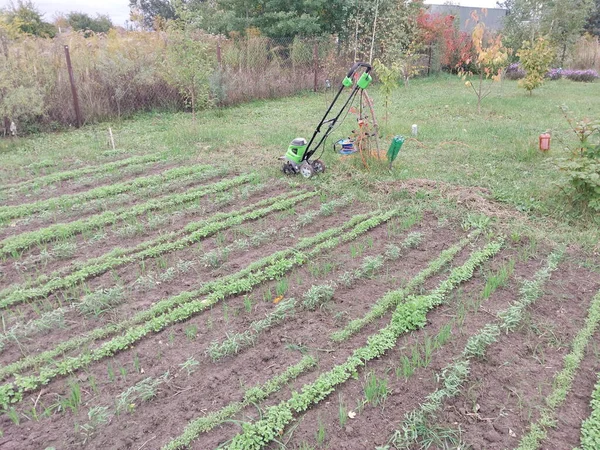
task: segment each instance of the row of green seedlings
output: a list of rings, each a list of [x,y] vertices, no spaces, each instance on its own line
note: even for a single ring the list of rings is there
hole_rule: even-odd
[[[553,380],[552,391],[546,399],[537,422],[532,424],[527,433],[522,438],[516,450],[530,450],[537,449],[541,446],[541,442],[547,437],[547,430],[557,426],[556,414],[557,410],[564,402],[573,385],[574,380],[591,339],[598,329],[600,321],[600,290],[593,298],[583,326],[578,332],[571,345],[571,352],[564,357],[564,365],[561,371],[556,374]],[[600,421],[593,419],[596,414],[596,419],[600,418],[600,410],[596,409],[590,418],[582,426],[582,436],[581,443],[584,450],[600,448]],[[592,399],[592,407],[594,401],[599,401]],[[599,402],[596,406],[600,406]]]
[[[56,273],[39,277],[27,286],[15,286],[6,289],[0,293],[0,309],[30,300],[46,297],[55,291],[62,289],[68,289],[92,278],[111,270],[134,262],[157,257],[161,255],[183,249],[207,237],[241,223],[263,217],[273,212],[287,209],[316,195],[313,191],[297,194],[288,193],[266,199],[236,211],[225,213],[218,213],[207,219],[189,223],[182,229],[175,232],[167,233],[129,248],[116,248],[103,255],[69,267],[66,273]]]
[[[25,223],[32,218],[36,217],[43,221],[51,221],[55,223],[82,216],[98,214],[102,212],[117,209],[126,204],[132,204],[141,202],[145,202],[159,196],[183,191],[198,184],[214,178],[220,178],[228,175],[228,170],[222,167],[220,168],[211,168],[199,173],[194,173],[174,179],[167,183],[157,184],[111,196],[98,199],[95,199],[71,206],[68,210],[57,211],[49,210],[45,210],[39,213],[34,216],[30,216],[26,219],[20,219]],[[19,222],[12,222],[15,224],[21,223]]]
[[[279,202],[275,202],[271,207],[277,207],[274,209],[285,209],[291,207],[297,203],[299,197],[289,199],[284,199]],[[204,294],[209,292],[214,283],[207,283],[200,289],[195,292],[199,295]],[[255,217],[263,212],[261,209],[256,209],[250,213]],[[303,199],[312,197],[315,194],[311,193],[307,193],[299,195]],[[81,340],[75,340],[77,343],[75,349],[81,345],[82,345]],[[67,351],[63,345],[59,346],[62,352]],[[52,320],[57,319],[55,315],[50,316]],[[9,366],[7,366],[2,373],[6,373]],[[97,336],[93,333],[90,333],[90,340],[92,336]],[[35,324],[38,325],[39,321]]]
[[[400,335],[424,327],[427,321],[426,317],[428,312],[443,302],[448,294],[458,285],[470,279],[478,267],[501,250],[504,242],[496,241],[488,244],[480,250],[473,252],[467,261],[460,267],[453,269],[448,278],[441,283],[436,290],[426,296],[412,296],[396,307],[389,325],[369,337],[366,345],[353,351],[352,355],[344,362],[323,373],[312,383],[307,384],[298,392],[293,392],[290,399],[270,408],[264,413],[263,418],[253,423],[246,423],[242,425],[243,432],[235,436],[226,448],[250,450],[263,448],[282,434],[287,424],[294,420],[294,415],[305,411],[312,405],[316,404],[334,392],[337,386],[347,381],[357,373],[358,369],[372,359],[380,357],[395,346]]]
[[[90,166],[59,172],[37,177],[33,179],[7,185],[0,186],[0,190],[2,194],[11,193],[11,191],[17,191],[22,193],[28,190],[34,190],[64,181],[72,179],[80,179],[83,175],[110,173],[118,169],[130,166],[143,165],[160,161],[165,161],[169,158],[166,153],[158,153],[142,156],[136,156],[95,166]]]
[[[486,279],[486,283],[479,297],[470,298],[465,302],[460,302],[451,321],[443,325],[435,336],[425,333],[422,339],[417,338],[415,343],[406,348],[400,349],[403,353],[395,370],[396,378],[407,380],[414,375],[415,371],[420,368],[426,368],[431,364],[434,352],[440,349],[448,343],[452,337],[452,331],[454,327],[459,329],[463,326],[467,312],[476,313],[484,301],[490,298],[493,293],[500,287],[505,286],[514,269],[514,260],[510,260],[507,264],[503,265]],[[368,404],[375,406],[380,405],[384,406],[385,401],[390,392],[387,386],[388,382],[386,378],[379,378],[372,372],[368,373],[363,387],[364,398],[357,401],[354,411],[359,412]],[[339,419],[340,427],[344,428],[348,418],[348,407],[343,401],[340,393],[339,406]]]
[[[484,301],[490,298],[497,289],[506,285],[514,270],[515,260],[511,259],[494,273],[486,277],[486,282],[479,297],[470,298],[465,302],[460,302],[451,321],[443,325],[435,336],[425,333],[422,339],[417,338],[415,343],[406,348],[400,349],[404,353],[400,358],[399,362],[395,369],[395,378],[407,380],[414,375],[419,368],[427,368],[431,363],[435,352],[443,347],[450,341],[454,327],[461,329],[467,316],[467,312],[476,313]],[[357,401],[354,411],[359,413],[368,404],[374,406],[383,405],[390,392],[387,386],[388,382],[386,378],[379,378],[372,372],[368,372],[363,388],[364,398]],[[349,407],[342,399],[340,393],[339,404],[339,427],[344,428],[347,422]],[[434,443],[441,442],[441,440],[431,439],[423,441]],[[318,433],[322,432],[320,427]],[[451,437],[447,433],[446,437]]]
[[[488,300],[495,291],[501,287],[506,286],[514,271],[515,260],[511,259],[507,263],[503,265],[495,272],[486,277],[486,281],[479,298],[475,297],[469,300],[465,303],[460,303],[456,309],[456,313],[452,321],[442,326],[440,330],[436,336],[432,337],[426,334],[422,340],[409,348],[406,354],[402,355],[398,366],[395,371],[397,378],[409,379],[418,368],[425,368],[430,365],[434,351],[438,350],[446,344],[451,337],[453,327],[459,328],[463,326],[465,320],[468,312],[472,313],[476,313],[479,309],[484,301]]]
[[[41,314],[39,318],[33,319],[25,323],[17,323],[7,329],[3,316],[3,331],[0,335],[0,354],[9,342],[14,342],[20,347],[24,339],[28,339],[34,336],[65,327],[66,315],[73,311],[83,316],[92,317],[98,317],[103,314],[122,304],[125,300],[125,290],[122,284],[108,288],[101,288],[89,293],[82,298],[80,302],[57,308]]]
[[[590,406],[592,411],[589,417],[583,421],[581,429],[581,448],[584,450],[594,450],[600,448],[600,372],[598,375],[598,381],[593,391]]]
[[[168,170],[159,174],[150,176],[137,178],[130,181],[103,186],[79,193],[62,195],[62,196],[19,205],[9,206],[0,206],[0,224],[4,224],[11,220],[48,210],[65,210],[89,200],[100,199],[117,195],[126,192],[150,186],[163,184],[185,176],[203,176],[203,172],[211,169],[211,166],[203,165],[192,165],[190,166],[180,167]]]
[[[347,340],[366,326],[384,315],[403,301],[420,286],[421,286],[430,278],[441,271],[466,245],[477,237],[481,233],[476,229],[472,234],[445,250],[436,258],[430,262],[426,268],[420,271],[417,275],[407,282],[403,289],[391,291],[376,301],[367,314],[360,318],[354,319],[347,324],[343,329],[336,331],[331,334],[331,339],[336,342],[341,342]],[[352,278],[348,275],[348,279],[341,282],[351,282]]]
[[[101,288],[93,292],[88,292],[81,301],[65,306],[53,309],[43,313],[39,312],[39,318],[31,320],[24,324],[18,323],[8,329],[4,326],[4,334],[0,335],[0,352],[7,342],[13,341],[20,345],[20,340],[57,328],[64,327],[65,315],[74,310],[85,315],[93,315],[97,317],[123,303],[126,294],[121,285],[109,289]],[[176,264],[168,267],[165,262],[163,271],[159,273],[151,272],[140,276],[132,285],[135,290],[147,290],[153,288],[158,284],[170,282],[178,276],[187,273],[195,267],[195,260],[179,260]],[[286,232],[311,223],[319,216],[329,216],[338,208],[347,204],[350,199],[335,199],[322,205],[320,209],[315,211],[310,211],[300,216],[294,224],[283,228]],[[254,235],[249,239],[239,239],[226,248],[245,248],[258,245],[272,235],[269,228],[268,233],[258,233],[259,239]],[[207,260],[207,253],[202,258],[203,262]]]
[[[293,297],[280,302],[275,310],[268,314],[265,318],[251,323],[248,330],[230,335],[222,342],[215,340],[208,347],[206,353],[214,361],[236,354],[249,347],[255,345],[260,333],[282,322],[295,314],[296,301]],[[351,278],[352,282],[360,279],[373,277],[376,271],[382,267],[385,261],[393,261],[398,259],[404,250],[416,247],[422,240],[422,233],[410,233],[400,246],[389,245],[384,256],[373,257],[369,256],[365,257],[360,267],[351,272],[345,272],[339,279],[348,282]],[[312,286],[303,294],[302,307],[307,310],[315,310],[323,307],[331,301],[338,283],[331,283]],[[277,296],[284,296],[286,289],[281,289],[277,286]]]
[[[285,193],[278,196],[265,199],[256,203],[232,212],[217,212],[208,218],[188,223],[184,228],[174,231],[161,234],[159,237],[142,242],[134,247],[124,248],[117,247],[104,255],[81,262],[75,262],[69,267],[65,267],[56,271],[49,275],[45,274],[33,279],[30,279],[19,285],[14,285],[0,291],[0,299],[4,298],[13,291],[36,286],[47,282],[48,280],[63,277],[74,270],[79,269],[92,264],[96,264],[107,258],[114,256],[121,256],[141,251],[175,239],[195,231],[202,227],[207,222],[217,222],[232,218],[252,211],[252,209],[263,208],[280,201],[298,194],[299,193]],[[201,212],[199,206],[194,205],[184,208],[184,211],[189,207],[192,213]],[[91,242],[103,239],[105,236],[97,237],[93,237],[90,241]]]
[[[218,268],[226,262],[230,254],[238,250],[246,250],[253,247],[257,247],[279,236],[286,236],[312,223],[319,217],[327,217],[333,214],[335,210],[348,205],[353,200],[348,195],[322,204],[318,210],[312,210],[300,215],[294,223],[280,228],[271,227],[259,233],[254,233],[251,237],[238,239],[225,247],[212,250],[204,254],[201,259],[202,264],[206,267]]]
[[[155,162],[127,166],[119,170],[114,170],[110,172],[96,174],[75,180],[70,184],[70,188],[76,190],[81,191],[92,188],[98,185],[104,185],[119,182],[128,178],[133,179],[147,173],[149,169],[158,169]],[[36,186],[28,187],[26,186],[20,190],[7,192],[7,193],[0,192],[0,199],[8,197],[16,199],[22,196],[30,197],[45,194],[46,198],[61,195],[56,193],[61,189],[61,184],[53,184],[46,187],[40,187]],[[44,210],[36,216],[46,220],[54,214],[50,211]],[[69,212],[75,211],[80,208],[84,211],[88,209],[87,205],[74,205]],[[25,218],[18,219],[12,224],[28,223],[33,216]],[[125,193],[123,194],[118,194],[118,197],[129,195]]]
[[[53,349],[36,355],[31,355],[0,369],[0,379],[15,374],[15,380],[0,386],[0,405],[4,406],[21,401],[25,393],[33,391],[48,383],[57,376],[70,374],[94,362],[113,355],[130,347],[150,333],[158,332],[178,322],[182,322],[199,313],[212,307],[223,299],[248,292],[266,281],[280,278],[295,267],[304,263],[322,252],[331,250],[343,243],[351,241],[375,227],[401,213],[397,209],[373,214],[356,216],[342,226],[327,230],[309,238],[302,238],[294,248],[277,252],[251,264],[241,271],[212,282],[207,283],[197,290],[185,292],[159,301],[149,309],[138,313],[133,317],[117,324],[111,324],[60,344]],[[86,351],[74,357],[67,357],[59,361],[51,360],[67,351],[76,349],[90,342],[108,337],[119,332],[125,333],[104,342],[97,348]],[[36,366],[41,366],[37,374],[26,376],[17,375],[20,371]]]
[[[50,209],[44,209],[35,214],[29,214],[25,217],[11,222],[11,228],[28,223],[37,218],[42,222],[51,221],[50,225],[40,224],[40,227],[32,232],[25,232],[14,236],[15,239],[2,239],[2,248],[5,244],[13,248],[12,252],[3,251],[2,258],[7,254],[16,258],[20,256],[20,251],[41,243],[62,239],[91,230],[115,223],[121,214],[125,214],[120,221],[136,215],[127,214],[131,208],[137,208],[138,216],[161,208],[160,200],[168,201],[177,199],[181,192],[193,192],[206,188],[205,183],[197,187],[197,183],[202,183],[227,176],[229,172],[224,168],[214,168],[207,166],[205,168],[192,173],[176,176],[169,181],[156,183],[117,194],[83,201],[72,205],[67,209],[54,210]],[[137,178],[129,182],[144,181],[150,178],[157,178],[165,175],[168,171],[163,173],[144,178]],[[86,191],[76,195],[85,194],[92,191]],[[166,206],[177,206],[177,202]],[[47,200],[53,201],[54,197]],[[190,201],[196,200],[191,197]]]
[[[307,355],[298,363],[289,367],[282,373],[273,377],[261,385],[249,388],[244,391],[241,401],[231,403],[219,410],[191,422],[181,436],[173,441],[170,445],[181,445],[185,442],[191,442],[197,434],[208,431],[223,423],[228,419],[248,406],[260,403],[283,386],[316,366],[317,360],[313,357]],[[134,413],[139,404],[150,401],[157,396],[159,387],[171,380],[169,371],[158,377],[148,377],[131,386],[116,397],[114,406],[93,406],[88,411],[88,420],[84,423],[76,423],[75,431],[82,435],[83,445],[94,436],[102,426],[106,425],[113,417],[126,413]],[[28,419],[37,421],[45,417],[49,417],[55,412],[63,412],[69,410],[76,415],[82,403],[82,388],[76,380],[69,380],[69,394],[64,397],[60,396],[55,403],[47,407],[42,406],[43,412],[39,414],[36,407],[32,408],[29,416],[25,410],[21,414]],[[186,371],[188,378],[198,369],[199,362],[190,356],[186,361],[180,364],[178,372]],[[20,425],[20,416],[16,409],[11,406],[4,412],[16,425]],[[100,394],[95,378],[90,375],[89,380],[90,389],[95,394]],[[116,377],[115,369],[109,363],[108,370],[109,380],[114,381]],[[138,374],[143,372],[138,359],[134,359],[134,366]],[[127,370],[122,366],[119,371],[121,377],[125,380],[127,375]]]
[[[216,194],[211,200],[209,207],[200,203],[191,202],[192,204],[183,208],[176,206],[166,210],[162,210],[160,214],[153,214],[149,213],[146,221],[141,221],[137,218],[132,218],[117,228],[112,228],[112,233],[118,237],[128,239],[162,228],[167,225],[182,223],[185,216],[205,216],[233,203],[236,199],[236,195],[246,200],[255,192],[265,189],[266,184],[249,184],[237,191],[226,190]],[[31,279],[43,275],[46,264],[51,261],[71,259],[82,246],[66,237],[55,239],[51,248],[44,246],[38,255],[32,255],[22,260],[16,260],[13,264],[19,272],[27,272],[27,278]],[[101,228],[82,233],[84,239],[83,246],[95,246],[100,242],[108,237],[107,230]],[[35,269],[35,273],[31,273],[31,269]]]
[[[205,433],[224,423],[243,410],[250,405],[257,405],[279,390],[285,385],[312,369],[316,366],[317,361],[313,356],[305,355],[297,364],[290,366],[284,371],[260,385],[249,388],[243,394],[242,401],[232,402],[219,410],[193,420],[186,427],[182,434],[172,440],[163,447],[163,450],[171,450],[188,448],[191,444],[200,434]]]
[[[0,241],[0,258],[6,258],[10,256],[17,259],[23,251],[37,245],[49,242],[60,242],[91,230],[98,230],[105,226],[130,220],[151,212],[162,211],[169,211],[198,200],[210,194],[226,191],[257,179],[251,175],[243,175],[234,178],[221,181],[210,185],[193,188],[183,193],[179,193],[163,196],[144,203],[120,208],[113,211],[107,211],[85,218],[76,220],[71,222],[54,224],[40,229],[11,236]],[[153,220],[151,227],[160,226],[162,221]],[[131,237],[127,235],[122,237]]]
[[[148,214],[146,222],[142,222],[136,219],[130,219],[120,226],[112,229],[113,234],[121,238],[129,238],[146,233],[160,228],[166,225],[175,224],[182,221],[187,216],[196,217],[221,210],[227,206],[234,204],[236,200],[245,200],[249,199],[251,195],[257,192],[263,191],[268,187],[267,184],[259,183],[256,177],[247,185],[239,189],[231,190],[222,190],[214,194],[210,199],[210,205],[204,205],[199,202],[193,202],[182,206],[173,206],[166,209],[161,209],[161,214]]]
[[[557,267],[564,253],[564,249],[558,249],[548,256],[546,266],[536,272],[531,280],[524,281],[519,293],[519,298],[506,309],[497,314],[497,320],[487,324],[476,334],[469,338],[460,356],[451,364],[442,369],[435,377],[442,386],[426,397],[425,401],[419,407],[405,415],[404,420],[390,438],[387,445],[378,450],[387,450],[391,448],[408,448],[421,441],[428,442],[435,438],[431,436],[432,430],[437,430],[434,425],[436,415],[446,399],[452,398],[459,394],[462,386],[469,375],[471,360],[484,357],[490,345],[494,344],[503,333],[514,332],[522,321],[526,310],[538,300],[543,294],[543,287]]]
[[[235,191],[227,190],[215,185],[214,187],[219,190],[211,200],[210,207],[196,202],[182,206],[171,206],[167,204],[161,205],[160,214],[148,213],[147,220],[143,221],[138,217],[130,217],[125,222],[113,227],[110,231],[117,237],[127,239],[142,235],[169,225],[181,223],[186,215],[196,217],[212,213],[234,202],[237,195],[245,199],[249,198],[252,193],[265,189],[266,184],[251,184]],[[80,246],[69,237],[52,238],[53,244],[50,250],[45,245],[41,250],[39,255],[32,255],[28,258],[21,261],[15,261],[15,266],[19,266],[19,270],[26,270],[33,265],[40,273],[49,260],[63,260],[71,258],[80,247]],[[108,237],[108,230],[100,228],[82,232],[83,238],[88,240],[83,245],[96,245]],[[212,190],[213,186],[210,187],[207,191]],[[42,267],[38,267],[41,262]]]

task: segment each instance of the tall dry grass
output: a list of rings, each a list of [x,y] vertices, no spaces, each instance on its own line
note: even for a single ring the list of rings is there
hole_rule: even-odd
[[[575,45],[568,61],[568,67],[574,69],[593,69],[600,73],[600,37],[587,34],[582,36],[581,36]]]
[[[60,34],[55,39],[27,38],[8,42],[0,54],[0,118],[16,122],[20,132],[59,128],[76,124],[70,83],[66,64],[64,46],[69,46],[75,80],[83,122],[88,123],[128,116],[139,111],[188,109],[189,104],[180,87],[173,85],[172,68],[166,65],[177,58],[167,57],[173,50],[169,32],[129,32],[112,30],[107,34],[87,36],[77,33]],[[338,55],[335,43],[330,39],[277,41],[258,35],[228,39],[198,34],[190,38],[205,40],[211,54],[206,61],[191,61],[192,69],[207,75],[206,82],[212,104],[229,105],[256,99],[285,96],[314,87],[316,71],[318,88],[325,86],[325,80],[347,70],[348,59]],[[221,54],[221,62],[217,64],[217,53]],[[317,43],[317,59],[313,53]]]

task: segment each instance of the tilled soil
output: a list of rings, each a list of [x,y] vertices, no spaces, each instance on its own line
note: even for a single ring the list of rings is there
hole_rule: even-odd
[[[470,233],[458,224],[425,210],[415,224],[403,227],[396,218],[315,257],[278,279],[259,285],[249,293],[224,299],[208,309],[164,330],[147,335],[114,356],[97,361],[67,377],[56,377],[43,387],[28,394],[7,413],[0,415],[0,449],[158,449],[183,432],[189,421],[243,399],[246,389],[266,382],[310,353],[319,363],[260,404],[251,406],[213,430],[199,436],[192,448],[207,449],[219,447],[241,431],[241,422],[258,420],[267,408],[289,398],[292,393],[342,362],[390,321],[391,311],[343,342],[332,341],[331,333],[344,327],[352,319],[363,317],[380,297],[403,286],[445,250]],[[545,265],[551,248],[542,245],[534,253],[525,251],[528,241],[510,242],[447,297],[445,303],[429,312],[425,328],[399,337],[396,347],[359,370],[357,377],[337,387],[335,392],[296,419],[279,437],[287,448],[363,449],[386,445],[406,414],[420,406],[439,386],[438,374],[458,356],[469,339],[519,297],[519,287]],[[536,420],[577,331],[582,327],[591,299],[600,287],[599,273],[575,265],[576,255],[571,255],[544,286],[544,294],[528,309],[518,330],[500,336],[482,359],[472,360],[470,374],[459,395],[445,402],[431,427],[450,436],[445,444],[478,449],[514,448],[531,423]],[[65,327],[50,330],[17,343],[8,343],[0,356],[3,365],[54,347],[61,342],[109,324],[122,321],[164,299],[238,271],[261,258],[294,246],[298,240],[340,225],[357,215],[373,210],[373,205],[354,202],[293,231],[285,231],[302,214],[320,207],[322,199],[317,197],[298,204],[292,211],[278,212],[231,228],[187,248],[136,264],[125,265],[88,280],[79,290],[53,293],[40,301],[16,305],[2,316],[8,324],[30,320],[47,310],[79,300],[85,292],[123,285],[125,301],[100,316],[83,316],[74,310],[66,314]],[[205,220],[218,211],[233,211],[283,192],[289,187],[274,183],[241,199],[237,194],[229,205],[213,204],[211,196],[201,200],[202,215],[179,215],[164,228],[127,239],[111,234],[93,246],[82,236],[75,238],[79,249],[70,260],[49,262],[41,272],[62,271],[118,247],[131,247],[169,231],[177,231],[191,221]],[[550,430],[544,448],[571,448],[578,445],[580,421],[589,415],[589,400],[599,366],[596,347],[591,345],[565,403],[557,412],[558,428]],[[254,345],[214,362],[207,353],[210,344],[244,332],[277,308],[278,294],[296,301],[293,314],[255,337]],[[357,280],[349,287],[340,282],[340,275],[357,270],[367,258],[383,255],[390,244],[399,246],[412,231],[421,233],[422,241],[369,276]],[[488,241],[487,232],[468,243],[445,269],[427,279],[415,294],[427,293],[448,277],[450,268],[459,266]],[[205,265],[201,257],[240,238],[275,230],[270,238],[257,245],[232,251],[221,265]],[[336,288],[332,300],[312,311],[302,306],[303,296],[312,285],[329,284]],[[432,350],[429,359],[409,374],[402,373],[401,358],[424,354],[425,344],[449,329],[447,341]],[[157,274],[183,261],[191,262],[191,269],[151,285],[140,286],[137,281],[142,274]],[[514,273],[486,299],[481,294],[490,275],[514,262]],[[386,384],[386,394],[377,405],[365,400],[365,382],[373,377]],[[22,271],[3,261],[2,287],[27,280]],[[163,379],[145,401],[134,393],[139,382]],[[99,407],[107,409],[107,419],[91,428],[89,413]],[[61,356],[67,358],[98,347],[108,339],[101,339]],[[192,359],[198,362],[189,374],[183,365]],[[81,401],[67,402],[80,389]],[[40,367],[33,367],[20,375],[39,373]],[[129,397],[116,408],[125,392]],[[24,256],[35,256],[38,248]]]

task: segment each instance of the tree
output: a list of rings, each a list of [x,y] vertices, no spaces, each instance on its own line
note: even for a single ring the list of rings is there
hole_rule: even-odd
[[[553,45],[557,47],[559,64],[563,66],[566,59],[568,50],[571,48],[583,31],[587,21],[593,10],[594,4],[594,0],[550,0],[548,3],[548,9],[544,16],[541,29],[541,32],[549,37]]]
[[[542,85],[544,81],[545,75],[547,73],[554,58],[555,51],[551,46],[548,40],[541,37],[536,40],[535,45],[531,45],[529,41],[524,41],[523,46],[517,53],[520,59],[521,64],[526,71],[526,75],[524,79],[519,80],[519,86],[523,87],[531,95],[533,90]]]
[[[523,42],[527,40],[533,43],[536,38],[539,34],[543,14],[547,9],[546,0],[506,0],[497,2],[499,6],[507,10],[507,14],[504,20],[503,32],[505,45],[510,48],[519,49]]]
[[[459,74],[465,81],[466,86],[472,88],[477,98],[477,110],[480,115],[481,111],[481,101],[491,93],[491,86],[484,86],[484,80],[489,79],[493,82],[501,80],[502,67],[506,64],[508,57],[507,51],[503,46],[500,35],[493,37],[488,36],[486,32],[485,24],[480,21],[475,11],[472,15],[473,20],[477,23],[472,33],[473,46],[475,53],[475,58],[468,54],[465,60],[460,63],[461,68]],[[468,71],[462,68],[471,66],[475,67],[475,71]],[[474,85],[472,81],[468,78],[477,78],[477,86]]]
[[[70,12],[66,18],[69,25],[76,31],[92,31],[96,33],[107,33],[113,26],[110,16],[98,14],[96,18],[91,18],[88,14],[80,12]]]
[[[558,61],[560,65],[564,64],[568,51],[582,33],[587,23],[587,27],[594,11],[594,2],[598,3],[599,0],[507,0],[497,3],[509,11],[505,21],[504,32],[506,36],[505,43],[513,48],[519,48],[522,42],[527,39],[532,45],[539,36],[546,36],[558,50]]]
[[[54,37],[57,31],[55,26],[42,20],[42,15],[35,6],[31,0],[18,0],[16,5],[11,2],[9,8],[1,13],[9,29],[16,31],[17,33],[42,37]]]
[[[209,106],[210,98],[209,76],[213,71],[215,64],[215,50],[208,44],[206,39],[198,39],[188,31],[171,29],[168,33],[168,43],[164,63],[164,74],[167,81],[178,90],[189,105],[195,118],[195,113],[199,106]]]
[[[600,36],[600,0],[596,0],[593,10],[589,16],[587,21],[584,27],[587,32],[596,36]]]
[[[174,1],[168,0],[129,0],[130,10],[138,12],[142,15],[144,26],[149,29],[154,29],[155,19],[159,17],[166,20],[175,19],[177,16]],[[187,2],[181,0],[183,4]]]

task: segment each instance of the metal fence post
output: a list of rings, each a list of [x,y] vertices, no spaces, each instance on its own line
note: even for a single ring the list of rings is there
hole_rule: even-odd
[[[70,82],[76,119],[76,127],[79,128],[82,123],[81,113],[75,83],[71,61],[68,45],[64,45],[67,67],[69,75]]]
[[[314,92],[317,92],[318,88],[318,45],[319,44],[315,43],[313,49],[313,53],[314,73]]]

